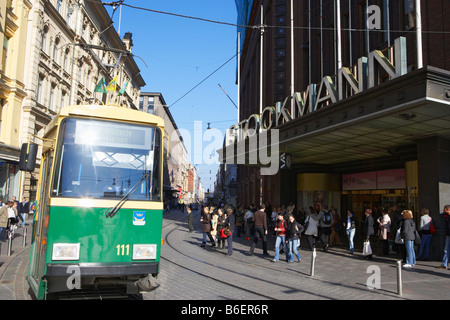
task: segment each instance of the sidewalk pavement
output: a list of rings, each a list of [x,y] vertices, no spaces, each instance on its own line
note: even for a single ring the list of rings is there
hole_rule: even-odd
[[[29,287],[26,280],[30,253],[30,247],[32,235],[32,216],[29,215],[28,219],[26,221],[26,226],[17,228],[14,232],[14,237],[12,238],[11,255],[8,257],[8,239],[0,242],[0,300],[33,300],[29,292]],[[25,247],[24,244],[24,237],[25,239]]]
[[[194,251],[193,255],[197,260],[206,261],[213,258],[214,263],[220,261],[222,267],[229,266],[232,271],[241,264],[244,269],[250,263],[267,267],[266,272],[272,268],[286,269],[286,278],[291,277],[292,267],[298,269],[298,275],[302,280],[303,289],[311,290],[311,294],[325,292],[336,299],[342,299],[346,292],[350,295],[354,292],[361,294],[354,299],[364,299],[362,292],[374,298],[385,299],[439,300],[450,299],[450,270],[438,269],[440,261],[420,261],[413,270],[402,270],[403,284],[403,297],[396,296],[396,275],[395,268],[399,255],[391,255],[387,257],[380,256],[375,254],[373,263],[362,259],[361,252],[355,252],[354,256],[348,255],[346,247],[342,246],[331,248],[328,254],[318,248],[318,259],[316,269],[316,276],[312,278],[308,276],[310,267],[309,260],[310,252],[301,249],[302,256],[306,259],[300,264],[287,264],[283,262],[275,264],[268,259],[261,258],[261,249],[257,249],[257,253],[252,257],[245,255],[251,242],[243,239],[235,239],[233,258],[226,258],[224,253],[209,249],[205,250],[199,248],[201,232],[188,233],[184,222],[172,225],[178,231],[171,234],[173,243],[181,251]],[[8,256],[8,241],[0,241],[0,300],[30,300],[34,299],[26,280],[28,268],[32,230],[32,220],[29,219],[25,228],[16,229],[12,244],[11,256]],[[159,293],[159,299],[174,299],[174,292],[179,292],[180,284],[179,278],[183,274],[177,274],[180,270],[173,268],[164,268],[167,278],[164,289],[168,294]],[[367,290],[361,291],[361,286],[365,286],[365,282],[371,274],[364,274],[369,265],[379,265],[383,274],[382,289],[373,291]],[[174,213],[171,217],[165,216],[166,223],[185,219],[182,215]],[[269,236],[269,248],[273,249],[274,238]],[[274,290],[273,299],[284,298],[283,293],[278,297]],[[25,246],[23,246],[24,234],[26,228],[27,233]],[[174,279],[175,283],[172,289],[169,279]],[[192,297],[192,290],[196,291],[193,286],[188,296]],[[167,256],[169,247],[164,248]],[[260,268],[251,268],[256,270],[265,270]],[[356,280],[362,283],[353,284]],[[273,255],[273,250],[268,251]],[[311,282],[311,287],[306,286]]]

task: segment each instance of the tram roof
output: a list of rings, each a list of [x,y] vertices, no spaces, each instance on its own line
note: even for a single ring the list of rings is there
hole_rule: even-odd
[[[155,115],[150,114],[140,111],[123,107],[112,105],[76,105],[74,106],[69,106],[61,108],[59,113],[59,117],[76,116],[100,118],[114,120],[119,120],[131,122],[153,124],[159,127],[164,127],[164,119]]]

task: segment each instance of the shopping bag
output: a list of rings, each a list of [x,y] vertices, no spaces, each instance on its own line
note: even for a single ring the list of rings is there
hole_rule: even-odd
[[[404,241],[401,236],[401,228],[399,228],[396,233],[395,240],[393,241],[397,244],[404,244]]]
[[[365,241],[363,245],[363,255],[365,256],[372,255],[372,251],[370,243],[370,241]]]

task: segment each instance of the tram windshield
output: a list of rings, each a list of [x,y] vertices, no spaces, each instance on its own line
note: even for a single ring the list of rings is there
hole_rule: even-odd
[[[147,178],[141,183],[138,189],[131,194],[129,200],[144,200],[159,201],[161,197],[160,182],[160,155],[161,137],[160,130],[156,127],[107,121],[67,118],[61,124],[60,141],[56,156],[56,168],[53,181],[52,196],[63,197],[110,199],[120,199],[147,173]]]

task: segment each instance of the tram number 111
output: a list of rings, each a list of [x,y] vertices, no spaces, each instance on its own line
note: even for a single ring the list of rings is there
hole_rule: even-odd
[[[125,245],[124,244],[120,245],[120,244],[116,246],[117,251],[117,255],[120,256],[129,255],[129,250],[130,246],[129,244]]]

